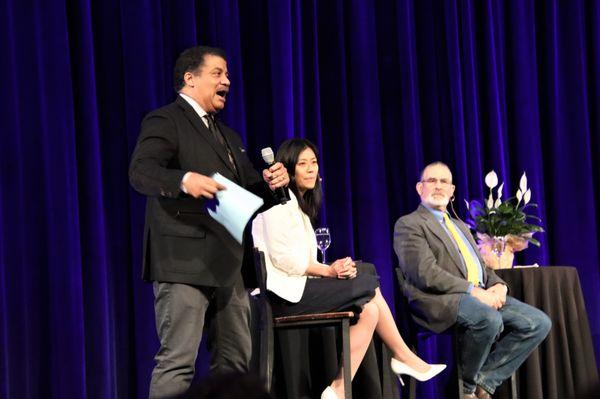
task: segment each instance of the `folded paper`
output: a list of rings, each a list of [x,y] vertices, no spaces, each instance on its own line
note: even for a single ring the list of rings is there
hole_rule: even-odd
[[[234,238],[241,244],[242,242],[244,228],[252,216],[263,204],[263,200],[259,197],[250,192],[218,173],[211,176],[217,182],[226,187],[226,189],[218,191],[216,195],[217,200],[213,207],[208,206],[208,213],[218,222],[225,227]]]

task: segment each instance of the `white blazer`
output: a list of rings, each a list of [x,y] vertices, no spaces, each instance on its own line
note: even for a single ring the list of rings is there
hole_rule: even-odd
[[[267,289],[284,299],[294,303],[300,302],[305,286],[307,277],[305,274],[311,260],[316,262],[317,256],[317,247],[316,238],[309,217],[301,210],[294,194],[290,191],[290,200],[284,205],[277,205],[260,214],[253,220],[252,233],[255,246],[265,253],[265,257],[267,277]]]

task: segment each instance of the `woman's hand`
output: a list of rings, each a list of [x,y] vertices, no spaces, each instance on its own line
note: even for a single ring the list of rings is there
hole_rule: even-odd
[[[354,261],[349,257],[337,260],[330,265],[327,265],[316,262],[309,265],[306,271],[306,275],[317,276],[329,278],[346,279],[351,279],[357,277],[357,269]]]
[[[340,279],[351,279],[356,277],[357,273],[357,269],[354,261],[349,257],[339,259],[332,263],[331,266],[333,277]]]

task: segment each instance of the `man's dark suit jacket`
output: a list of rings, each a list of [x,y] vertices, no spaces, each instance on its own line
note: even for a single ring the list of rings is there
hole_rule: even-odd
[[[184,175],[188,170],[209,176],[217,172],[260,196],[272,205],[273,197],[268,188],[248,158],[239,135],[217,120],[218,126],[228,143],[237,167],[237,173],[231,165],[225,148],[217,142],[200,117],[182,97],[178,96],[175,102],[149,113],[142,122],[140,135],[130,163],[129,174],[130,182],[137,191],[147,196],[144,237],[143,278],[147,280],[219,287],[232,285],[240,270],[243,257],[243,247],[218,223],[206,211],[206,199],[196,199],[182,192],[179,186]]]
[[[399,265],[405,277],[405,282],[402,288],[403,293],[408,299],[413,317],[417,323],[437,333],[444,331],[456,322],[460,297],[467,292],[469,284],[463,259],[456,245],[432,213],[421,204],[417,210],[408,215],[402,217],[395,223],[394,238],[394,248],[399,260]],[[486,288],[499,283],[506,284],[492,270],[483,266],[483,283]],[[481,265],[485,265],[469,230],[461,221],[453,219],[454,223],[459,227],[477,254]]]

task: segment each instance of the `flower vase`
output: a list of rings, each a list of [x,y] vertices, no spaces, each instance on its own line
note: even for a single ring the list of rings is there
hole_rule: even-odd
[[[528,247],[528,240],[524,237],[513,235],[508,235],[504,237],[491,237],[485,234],[477,233],[478,241],[478,247],[486,266],[492,269],[501,269],[512,268],[514,260],[514,253],[522,250]]]

